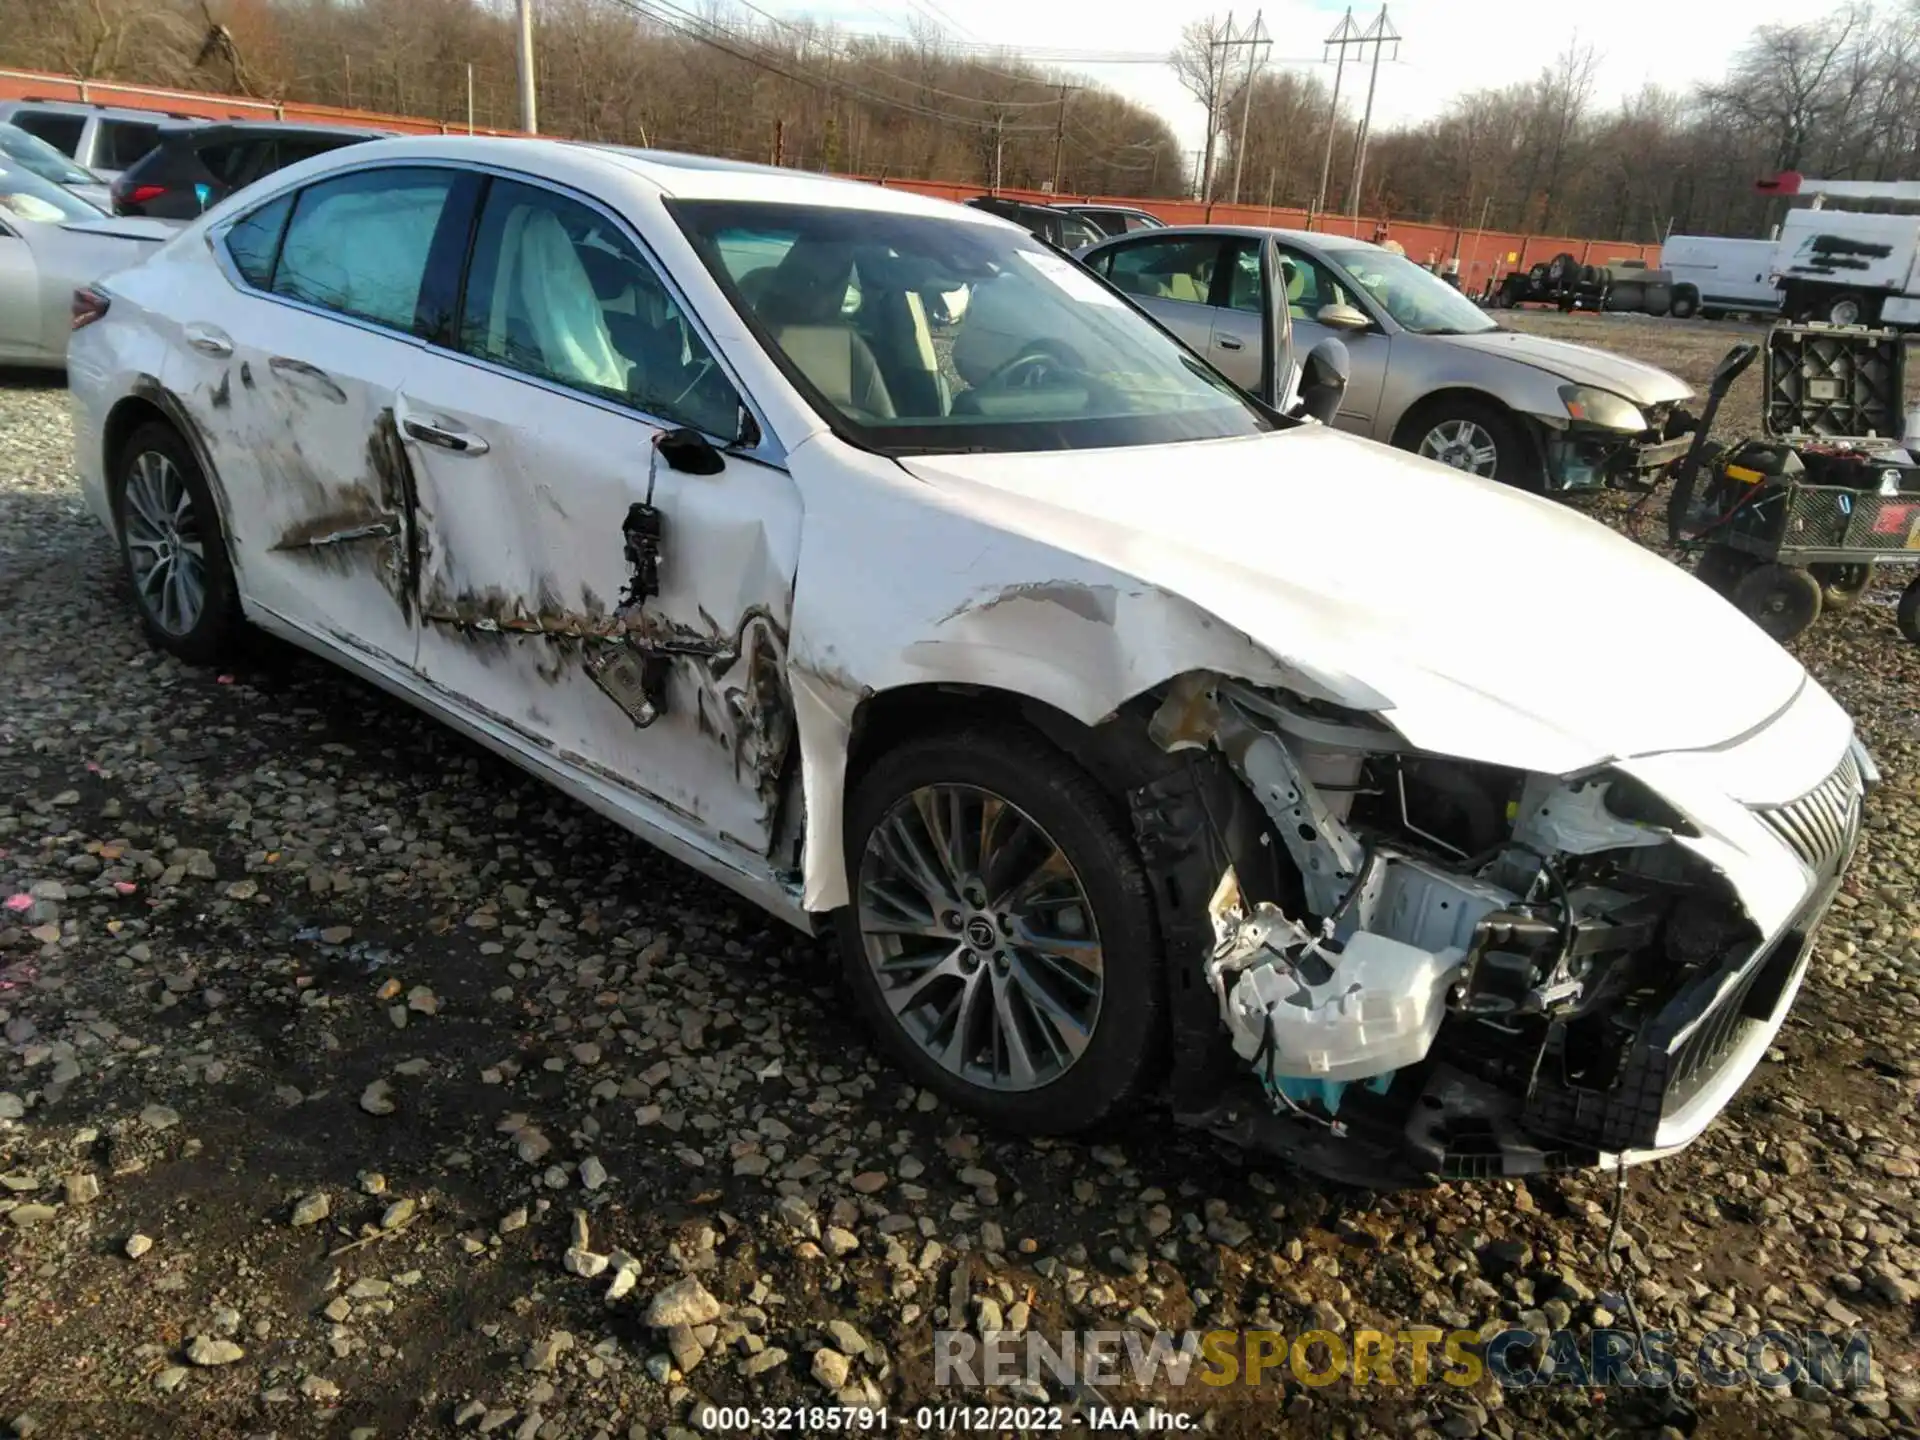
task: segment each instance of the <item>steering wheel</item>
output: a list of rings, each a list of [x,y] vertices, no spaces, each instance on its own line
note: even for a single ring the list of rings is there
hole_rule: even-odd
[[[1059,350],[1044,343],[1028,342],[1016,356],[999,367],[976,388],[983,390],[1002,391],[1037,388],[1050,378],[1063,372],[1081,373],[1077,357],[1070,358]]]

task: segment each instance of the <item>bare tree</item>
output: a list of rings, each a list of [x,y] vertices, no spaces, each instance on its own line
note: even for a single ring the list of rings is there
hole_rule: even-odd
[[[1181,83],[1206,110],[1206,133],[1199,187],[1201,200],[1210,199],[1216,138],[1221,127],[1221,113],[1227,85],[1225,60],[1230,33],[1227,21],[1210,16],[1188,23],[1183,29],[1179,43],[1169,56],[1168,62]]]

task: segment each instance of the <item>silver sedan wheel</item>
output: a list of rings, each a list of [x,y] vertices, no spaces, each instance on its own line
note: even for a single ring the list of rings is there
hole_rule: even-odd
[[[1497,446],[1492,436],[1475,421],[1463,418],[1442,421],[1431,428],[1418,446],[1418,454],[1474,475],[1490,478],[1495,475],[1498,459]]]
[[[873,829],[865,847],[858,887],[859,922],[865,955],[886,1005],[907,1036],[938,1064],[969,1083],[997,1091],[1028,1091],[1054,1082],[1083,1055],[1099,1018],[1104,972],[1100,939],[1086,888],[1062,850],[1035,821],[1002,797],[972,786],[941,783],[902,796]]]
[[[132,461],[123,496],[123,524],[134,583],[142,605],[150,619],[167,634],[178,637],[192,633],[202,616],[206,593],[206,569],[203,537],[191,494],[174,460],[157,451],[144,451]]]

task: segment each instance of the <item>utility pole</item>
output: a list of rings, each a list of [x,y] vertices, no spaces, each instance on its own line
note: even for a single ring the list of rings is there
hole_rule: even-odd
[[[786,123],[784,117],[776,119],[773,150],[772,155],[772,164],[777,167],[784,164],[784,146]]]
[[[1062,182],[1062,166],[1065,122],[1069,95],[1083,86],[1062,84],[1058,86],[1059,92],[1059,110],[1057,120],[1050,193],[1058,195]]]
[[[996,109],[993,118],[994,150],[990,193],[997,195],[1001,191],[1002,178],[1004,112]]]
[[[1391,28],[1386,7],[1384,3],[1379,14],[1362,37],[1362,43],[1371,43],[1374,47],[1367,98],[1362,120],[1355,142],[1355,153],[1348,208],[1349,217],[1357,219],[1364,173],[1370,122],[1382,50],[1388,44],[1394,45],[1397,60],[1397,47],[1401,37]]]
[[[467,132],[469,136],[473,135],[475,130],[474,119],[474,89],[473,66],[471,62],[466,62],[466,92]]]
[[[1232,203],[1238,205],[1241,195],[1241,184],[1245,154],[1249,146],[1251,105],[1257,68],[1261,56],[1260,45],[1267,42],[1263,34],[1262,19],[1263,12],[1257,11],[1252,30],[1246,40],[1232,43],[1243,44],[1248,48],[1248,62],[1246,79],[1244,85],[1242,123],[1235,144],[1235,159]]]
[[[537,134],[537,112],[534,62],[532,0],[518,0],[518,36],[517,61],[520,103],[520,128],[528,134]]]
[[[1339,103],[1347,48],[1360,42],[1360,33],[1354,25],[1350,6],[1340,24],[1324,43],[1325,47],[1337,51],[1336,79],[1332,94],[1322,171],[1312,210],[1308,218],[1308,228],[1311,229],[1313,217],[1323,211],[1330,177],[1330,168],[1339,112]]]

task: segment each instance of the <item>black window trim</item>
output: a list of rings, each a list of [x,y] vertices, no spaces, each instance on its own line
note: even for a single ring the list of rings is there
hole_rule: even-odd
[[[680,428],[682,421],[539,377],[409,333],[257,287],[240,274],[224,244],[227,232],[252,214],[286,196],[343,176],[375,170],[434,168],[514,181],[583,203],[603,216],[635,247],[720,368],[753,421],[756,440],[751,445],[725,444],[726,452],[784,471],[788,469],[786,447],[774,433],[766,415],[675,279],[631,222],[593,195],[539,175],[492,163],[440,157],[391,157],[343,165],[297,183],[277,185],[241,211],[210,226],[202,236],[219,270],[233,288],[264,302],[280,304],[440,355],[661,430]],[[462,295],[477,233],[478,211],[475,207],[460,265]],[[285,234],[285,224],[276,243],[274,273]]]

